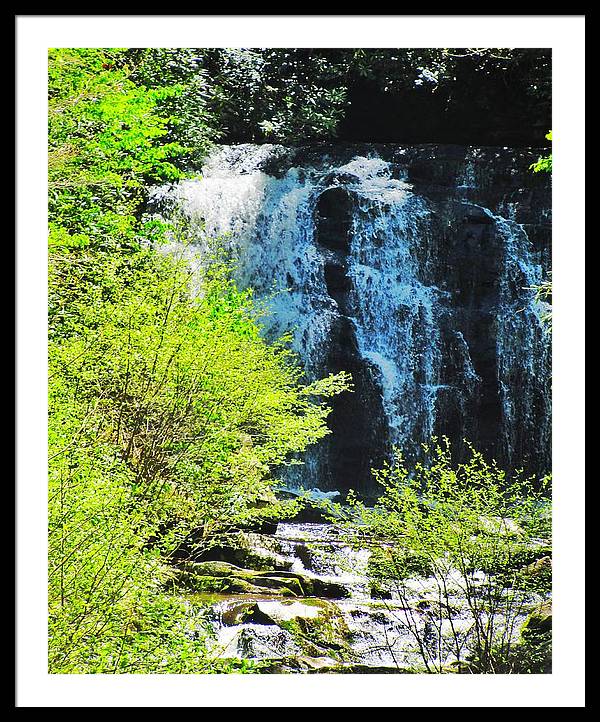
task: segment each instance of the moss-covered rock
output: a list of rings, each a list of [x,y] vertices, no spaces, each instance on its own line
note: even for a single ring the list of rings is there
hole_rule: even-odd
[[[281,620],[279,624],[290,631],[305,648],[315,646],[319,649],[340,652],[349,651],[350,631],[340,610],[335,604],[320,599],[304,600],[305,604],[313,609],[313,613],[296,615],[293,619]]]
[[[228,605],[223,611],[221,615],[221,622],[226,626],[234,626],[251,623],[265,625],[275,625],[276,621],[267,613],[261,607],[259,603],[252,601],[244,601]]]
[[[551,579],[552,571],[552,560],[550,556],[545,556],[527,565],[521,570],[521,574],[527,577],[547,580]]]
[[[208,576],[198,577],[193,577],[186,574],[185,586],[191,591],[198,593],[239,594],[244,594],[261,595],[267,593],[275,595],[295,597],[300,596],[297,587],[272,580],[270,586],[264,585],[254,584],[248,581],[234,577],[230,578],[224,577],[212,577]]]
[[[226,577],[236,576],[243,577],[250,577],[252,573],[245,570],[230,563],[219,561],[207,561],[205,562],[187,562],[182,565],[183,569],[199,576]]]
[[[295,572],[283,571],[258,571],[242,568],[227,562],[214,560],[199,562],[183,562],[173,575],[173,582],[195,592],[242,593],[268,593],[273,592],[294,596],[341,598],[347,597],[349,593],[345,587]]]
[[[282,570],[288,571],[291,567],[292,561],[279,555],[275,549],[264,548],[270,546],[268,535],[263,535],[250,531],[240,531],[231,537],[229,542],[211,546],[192,558],[197,562],[214,561],[226,562],[245,569],[251,569],[257,571]]]
[[[301,656],[291,657],[268,660],[259,671],[260,673],[277,674],[318,673],[334,673],[338,671],[342,665],[336,660],[331,657],[325,656],[310,656],[305,655]]]
[[[272,660],[262,664],[261,668],[257,669],[257,673],[295,674],[299,673],[310,674],[371,674],[424,673],[424,669],[399,668],[392,666],[374,666],[341,661],[326,655],[314,657],[304,656]]]
[[[275,573],[263,573],[240,568],[225,562],[212,561],[208,562],[185,562],[173,575],[173,582],[177,585],[195,593],[201,593],[212,592],[224,594],[264,594],[266,590],[270,593],[288,596],[302,596],[303,590],[300,581],[293,576],[282,577]]]
[[[552,560],[550,556],[545,556],[526,565],[519,570],[517,577],[517,583],[520,587],[534,591],[544,593],[550,592],[552,588]]]
[[[320,599],[287,599],[274,597],[253,600],[232,598],[224,600],[221,605],[220,620],[224,626],[234,626],[254,624],[261,625],[275,625],[290,634],[303,655],[308,657],[341,656],[349,650],[350,631],[340,610],[334,603]]]
[[[338,667],[340,662],[329,656],[313,657],[302,656],[295,659],[295,661],[299,670],[309,672],[327,672]]]
[[[521,630],[522,636],[526,639],[533,636],[549,632],[552,630],[552,601],[549,599],[543,601],[534,608],[527,618]]]

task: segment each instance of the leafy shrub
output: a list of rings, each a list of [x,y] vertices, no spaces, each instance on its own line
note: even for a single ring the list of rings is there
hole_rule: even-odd
[[[169,138],[171,122],[160,113],[182,92],[179,86],[145,88],[133,82],[123,50],[62,49],[49,52],[49,342],[49,671],[56,673],[255,671],[252,665],[213,661],[207,651],[207,634],[185,599],[169,593],[169,563],[185,538],[192,536],[200,547],[259,515],[280,512],[273,498],[267,510],[257,508],[273,486],[275,471],[325,435],[328,408],[322,399],[349,387],[344,374],[307,385],[284,340],[269,346],[262,338],[250,292],[237,289],[225,264],[202,261],[201,294],[192,294],[190,264],[157,251],[170,229],[162,223],[141,221],[146,181],[177,178],[181,172],[173,163],[186,149]]]
[[[547,156],[543,156],[539,157],[535,163],[530,166],[534,172],[552,172],[552,153]],[[546,139],[552,141],[552,131],[549,131],[545,136]]]
[[[366,539],[380,544],[369,570],[376,584],[390,589],[401,601],[406,614],[398,617],[398,623],[409,630],[427,672],[441,672],[450,670],[489,673],[511,670],[517,664],[507,663],[518,654],[523,668],[523,651],[532,647],[519,642],[519,628],[532,606],[550,593],[549,577],[523,574],[524,565],[549,553],[550,533],[549,500],[544,496],[549,477],[538,491],[533,478],[524,478],[518,473],[511,479],[493,463],[488,464],[480,453],[471,448],[471,458],[466,462],[453,467],[448,440],[434,440],[425,450],[428,459],[410,471],[397,452],[394,462],[374,471],[375,478],[383,487],[383,495],[373,509],[350,498],[361,522],[358,528],[362,542]]]

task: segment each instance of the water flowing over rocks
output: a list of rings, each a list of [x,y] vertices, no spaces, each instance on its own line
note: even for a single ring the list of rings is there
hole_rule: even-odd
[[[210,654],[217,658],[249,659],[265,665],[262,671],[280,673],[357,673],[424,672],[422,654],[415,634],[430,647],[429,654],[440,654],[439,663],[451,668],[456,662],[454,636],[468,632],[473,622],[460,573],[450,574],[444,583],[452,610],[452,621],[437,608],[441,601],[438,579],[418,575],[397,585],[391,578],[383,587],[373,588],[369,573],[370,549],[361,547],[348,530],[329,523],[280,522],[274,535],[250,534],[248,540],[258,557],[267,552],[284,561],[288,572],[244,569],[222,562],[185,563],[179,581],[187,591],[191,613],[208,623],[213,631]],[[514,639],[518,638],[521,627],[535,629],[548,624],[547,602],[533,594],[512,622]],[[472,584],[484,584],[484,574],[473,574]],[[541,546],[530,551],[534,557],[546,553]],[[500,628],[503,622],[500,614],[495,622]]]
[[[211,239],[222,238],[238,263],[237,278],[242,285],[251,286],[271,310],[264,333],[274,337],[290,331],[309,379],[342,370],[352,372],[356,391],[335,398],[329,424],[333,433],[307,455],[304,467],[295,467],[287,482],[303,486],[374,493],[369,471],[390,456],[392,445],[398,445],[409,460],[417,458],[422,444],[434,434],[448,436],[460,460],[464,438],[509,471],[521,467],[540,476],[550,470],[551,340],[541,321],[543,306],[530,288],[544,279],[550,263],[550,181],[528,169],[540,154],[535,150],[449,146],[348,145],[292,148],[270,145],[241,145],[220,147],[202,170],[202,177],[153,190],[149,211],[168,217],[176,210],[186,219],[196,250],[208,250]]]

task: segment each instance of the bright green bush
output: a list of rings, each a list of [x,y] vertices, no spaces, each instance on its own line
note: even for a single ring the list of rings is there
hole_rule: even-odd
[[[276,501],[259,510],[257,501],[268,498],[277,470],[325,435],[328,410],[323,399],[348,387],[344,374],[308,386],[284,341],[269,346],[262,338],[250,292],[237,289],[225,264],[204,259],[194,278],[202,293],[192,294],[190,264],[156,250],[169,231],[163,224],[141,221],[145,183],[180,175],[172,161],[183,153],[182,145],[169,141],[169,120],[160,115],[161,102],[180,93],[178,86],[147,89],[132,81],[121,50],[62,49],[49,52],[49,220],[49,670],[54,673],[254,671],[252,664],[212,660],[207,651],[207,634],[184,598],[168,593],[172,556],[190,534],[201,547],[262,515],[282,513]]]
[[[135,85],[128,77],[128,70],[115,67],[124,51],[93,49],[50,49],[49,55],[49,216],[51,223],[75,233],[85,234],[91,243],[132,241],[135,230],[135,216],[144,193],[144,185],[147,180],[174,179],[180,174],[173,161],[185,153],[184,147],[167,139],[169,119],[158,114],[158,104],[164,99],[179,94],[182,89],[177,85],[149,90]]]
[[[547,156],[543,156],[539,157],[537,161],[529,167],[535,172],[552,172],[552,153]],[[552,141],[552,131],[550,131],[545,135],[546,139]]]
[[[123,666],[140,666],[146,671],[177,671],[183,650],[195,655],[196,669],[208,665],[197,640],[188,640],[181,603],[160,593],[169,556],[191,531],[201,531],[197,544],[209,544],[260,513],[255,502],[264,497],[275,482],[272,471],[328,432],[324,422],[329,409],[315,399],[345,389],[344,377],[333,378],[305,387],[285,345],[266,345],[252,317],[251,293],[238,291],[222,269],[213,269],[205,281],[203,297],[192,301],[187,291],[188,272],[174,260],[156,255],[154,269],[147,268],[118,293],[119,300],[108,300],[88,309],[78,333],[50,345],[50,641],[52,670],[123,671]],[[156,645],[156,653],[138,659],[137,644]]]

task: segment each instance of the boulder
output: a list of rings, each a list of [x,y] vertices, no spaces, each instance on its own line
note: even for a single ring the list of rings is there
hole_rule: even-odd
[[[252,625],[277,626],[291,635],[302,652],[309,657],[322,657],[325,653],[329,654],[347,650],[350,631],[339,608],[333,603],[318,599],[307,599],[297,600],[273,598],[265,598],[256,600],[226,600],[221,607],[220,621],[225,626]]]
[[[530,585],[534,584],[536,588],[550,588],[552,577],[552,559],[548,556],[544,556],[523,567],[519,572],[522,579]]]
[[[229,605],[222,611],[221,618],[221,622],[226,626],[235,626],[243,624],[248,624],[275,625],[276,623],[271,616],[265,613],[258,602],[248,601],[246,602],[240,602]]]
[[[205,562],[187,562],[182,566],[185,570],[201,576],[226,577],[234,575],[240,576],[249,574],[246,570],[229,563],[221,561],[207,561]]]
[[[549,632],[552,630],[552,599],[547,599],[536,606],[528,616],[521,630],[522,636],[525,638]]]
[[[290,596],[341,598],[347,597],[349,593],[346,588],[338,584],[295,572],[283,571],[258,571],[242,568],[228,562],[220,561],[188,562],[181,563],[180,569],[174,574],[175,581],[195,592],[240,593],[274,593]]]
[[[226,562],[242,568],[260,571],[279,570],[287,570],[291,568],[292,562],[278,554],[275,548],[265,548],[265,545],[269,545],[269,537],[267,533],[257,533],[252,531],[240,532],[232,539],[231,543],[216,545],[204,550],[192,559],[197,562],[214,561]],[[275,531],[276,527],[269,522],[264,530],[266,532]]]
[[[293,633],[296,639],[307,649],[329,650],[339,652],[348,651],[350,631],[340,610],[336,605],[328,601],[315,599],[304,601],[305,610],[297,610],[293,618],[280,620],[278,624]],[[280,607],[285,610],[284,605]]]
[[[306,656],[298,656],[293,662],[296,671],[309,673],[320,672],[329,672],[336,671],[340,664],[338,661],[331,657],[327,656],[312,657]]]
[[[264,594],[267,589],[269,593],[289,596],[301,596],[303,592],[300,582],[293,576],[284,578],[275,573],[263,573],[241,568],[226,562],[214,561],[207,562],[184,562],[174,576],[176,583],[194,592],[213,592],[225,594]]]
[[[523,571],[530,575],[537,575],[551,573],[552,569],[552,560],[550,556],[545,556],[526,566]]]

